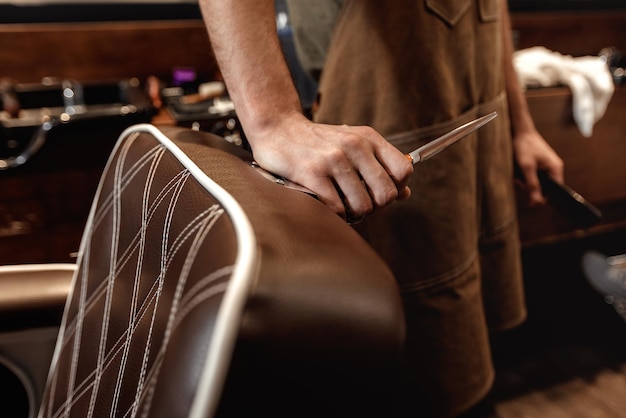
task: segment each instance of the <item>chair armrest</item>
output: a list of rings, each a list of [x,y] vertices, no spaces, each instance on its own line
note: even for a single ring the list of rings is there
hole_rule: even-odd
[[[44,264],[14,265],[0,266],[0,333],[4,332],[46,327],[60,324],[64,307],[76,266],[72,264],[59,263],[61,264]]]

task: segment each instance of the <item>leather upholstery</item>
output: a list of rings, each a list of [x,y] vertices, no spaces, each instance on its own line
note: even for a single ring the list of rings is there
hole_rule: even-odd
[[[253,244],[256,264],[241,320],[235,314],[228,322],[237,333],[231,364],[227,350],[219,364],[228,374],[216,417],[384,416],[393,403],[393,391],[404,342],[404,316],[397,285],[388,267],[351,227],[315,199],[267,180],[250,166],[251,154],[213,135],[184,128],[138,125],[123,133],[104,174],[81,245],[76,278],[68,303],[42,406],[42,417],[65,413],[78,417],[107,415],[115,407],[115,416],[138,415],[173,417],[188,416],[195,399],[210,398],[221,390],[220,375],[211,384],[198,387],[220,297],[240,252],[234,230],[238,221],[220,208],[221,203],[202,184],[206,177],[218,184],[241,208],[252,232],[243,244]],[[190,159],[199,171],[184,168],[180,161]],[[175,145],[175,152],[163,148],[163,137]],[[197,416],[210,416],[214,403]]]
[[[108,416],[211,416],[217,405],[246,295],[256,272],[256,245],[247,218],[231,197],[202,174],[193,164],[176,155],[177,150],[166,138],[130,131],[122,137],[106,167],[91,210],[79,252],[77,271],[67,305],[40,411],[42,417],[68,416],[77,417]]]
[[[391,403],[404,341],[404,315],[397,285],[391,271],[359,234],[320,202],[306,194],[288,189],[265,179],[245,162],[252,159],[250,154],[214,136],[186,129],[163,127],[162,131],[239,202],[252,224],[260,251],[259,277],[247,303],[220,414],[229,417],[250,416],[287,417],[318,416],[386,416]]]

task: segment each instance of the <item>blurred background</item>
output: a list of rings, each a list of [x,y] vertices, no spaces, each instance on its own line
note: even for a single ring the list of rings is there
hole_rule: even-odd
[[[0,265],[30,263],[73,262],[98,179],[112,147],[123,129],[137,123],[175,125],[213,132],[242,147],[248,146],[216,64],[196,1],[90,1],[0,1]],[[604,58],[615,88],[602,119],[596,122],[591,137],[583,136],[574,119],[572,90],[565,84],[526,87],[526,95],[537,127],[565,161],[566,183],[601,213],[600,220],[589,223],[555,202],[540,208],[530,208],[520,195],[518,204],[529,310],[528,323],[495,343],[499,370],[495,394],[501,402],[500,412],[504,412],[543,402],[563,411],[562,415],[527,415],[523,416],[626,417],[626,324],[613,303],[590,286],[582,265],[583,256],[591,250],[611,257],[626,253],[626,132],[626,88],[623,84],[626,47],[626,0],[509,0],[515,48],[519,51],[539,46],[564,56]],[[277,29],[306,113],[310,111],[315,99],[316,81],[299,65],[287,3],[276,0]],[[0,392],[12,399],[20,399],[20,390],[0,374]],[[575,402],[580,413],[571,412]]]

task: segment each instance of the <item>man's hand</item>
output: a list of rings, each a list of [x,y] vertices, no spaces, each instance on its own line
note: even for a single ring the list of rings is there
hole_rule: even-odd
[[[256,161],[265,169],[290,179],[310,189],[318,195],[319,199],[342,217],[360,218],[370,214],[376,209],[384,207],[396,200],[402,200],[410,197],[410,191],[406,185],[413,170],[412,162],[374,130],[368,127],[340,126],[313,123],[296,111],[274,123],[252,132],[245,132],[248,137],[252,136],[251,143]]]
[[[535,129],[531,129],[514,135],[513,140],[514,151],[517,164],[524,177],[525,184],[529,197],[529,203],[532,205],[537,205],[545,203],[545,198],[542,193],[540,183],[537,173],[539,170],[546,171],[553,179],[559,183],[564,183],[563,167],[564,165],[562,160],[553,149]]]

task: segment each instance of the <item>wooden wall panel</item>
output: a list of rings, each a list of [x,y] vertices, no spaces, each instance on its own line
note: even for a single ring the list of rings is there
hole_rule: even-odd
[[[204,24],[201,20],[186,21],[89,23],[63,24],[0,24],[0,77],[10,77],[22,82],[38,81],[45,76],[69,77],[81,80],[98,80],[115,78],[136,77],[143,81],[148,75],[155,75],[164,80],[168,80],[173,66],[194,66],[202,76],[211,77],[218,73]]]
[[[615,10],[613,11],[529,12],[517,12],[511,14],[511,22],[515,35],[515,41],[517,49],[522,49],[535,46],[544,46],[549,49],[563,54],[576,56],[591,55],[597,55],[602,48],[613,46],[626,51],[626,11]]]

